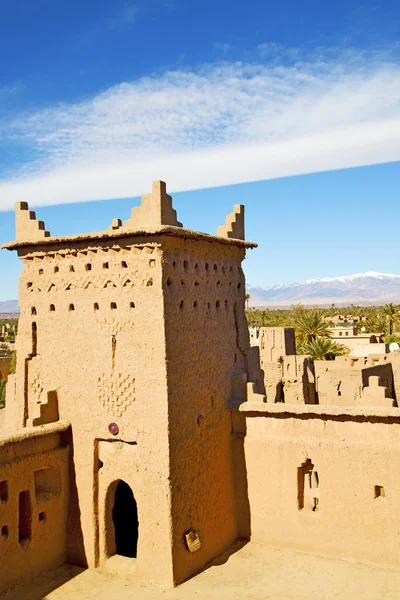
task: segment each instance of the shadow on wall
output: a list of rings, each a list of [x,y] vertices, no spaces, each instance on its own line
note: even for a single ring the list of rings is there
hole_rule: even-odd
[[[69,491],[68,524],[67,535],[67,561],[75,565],[83,567],[87,567],[87,559],[84,547],[83,536],[81,525],[81,515],[76,479],[74,459],[74,449],[72,427],[64,433],[64,442],[70,446]]]
[[[238,540],[249,541],[251,536],[251,524],[250,507],[248,493],[248,482],[244,443],[246,435],[246,417],[238,411],[231,411],[232,427],[232,462],[234,482],[234,487],[236,503],[237,532]]]

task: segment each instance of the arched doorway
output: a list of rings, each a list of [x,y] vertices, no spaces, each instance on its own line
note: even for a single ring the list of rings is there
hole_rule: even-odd
[[[132,491],[128,484],[121,480],[115,489],[114,504],[112,511],[112,519],[114,524],[115,536],[116,554],[132,558],[136,558],[137,554],[138,530],[138,522],[137,505]]]

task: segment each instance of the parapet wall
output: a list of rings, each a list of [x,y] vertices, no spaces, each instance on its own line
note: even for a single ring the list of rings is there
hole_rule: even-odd
[[[35,429],[26,429],[23,433],[8,437],[0,436],[0,550],[1,562],[0,593],[21,581],[47,571],[58,566],[64,562],[66,557],[66,531],[67,527],[69,486],[68,467],[69,448],[63,442],[63,432],[68,428],[69,424],[58,424]]]
[[[400,416],[397,408],[373,409],[341,407],[272,405],[252,402],[243,404],[240,409],[246,413],[247,433],[245,440],[245,451],[251,519],[252,539],[256,541],[330,555],[398,566],[400,557],[400,542],[398,534],[400,507],[398,500],[400,473],[396,467],[400,444]]]

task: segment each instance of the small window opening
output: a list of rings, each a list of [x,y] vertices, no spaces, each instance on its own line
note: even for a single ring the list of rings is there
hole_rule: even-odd
[[[205,270],[208,271],[209,269],[209,264],[207,263],[205,263]]]
[[[74,304],[69,304],[69,311],[74,311],[75,309]]]
[[[8,526],[4,525],[1,530],[1,532],[3,539],[7,539],[9,535],[9,530]]]
[[[221,283],[222,282],[218,281],[217,280],[216,287],[220,287],[221,285]]]
[[[156,265],[156,261],[153,259],[152,258],[149,262],[149,266],[150,268],[154,268]]]
[[[37,313],[36,309],[33,305],[33,307],[31,307],[31,315],[36,315]]]
[[[241,284],[240,281],[237,285],[237,289],[240,289],[241,288]]]
[[[197,310],[197,305],[198,307],[197,302],[198,301],[194,301],[193,306],[194,309]]]
[[[39,275],[43,275],[44,274],[44,270],[43,269],[39,269]]]
[[[109,268],[109,264],[108,262],[104,262],[102,266],[104,268],[102,269],[107,269]]]
[[[117,309],[117,304],[115,302],[111,302],[110,306],[111,310],[113,310]]]
[[[27,282],[27,287],[28,289],[32,287],[33,283],[34,282]]]
[[[74,266],[72,265],[70,265],[69,270],[71,272],[75,272]]]
[[[47,521],[46,513],[44,512],[40,512],[38,516],[40,522],[44,522],[43,523]]]
[[[227,311],[228,307],[228,302],[226,299],[224,305],[225,303],[225,308]]]
[[[173,268],[177,267],[176,266],[176,262],[175,259],[172,263]]]
[[[375,499],[379,497],[385,497],[385,492],[384,487],[379,485],[375,485],[374,488],[374,497]]]
[[[213,267],[214,271],[217,271],[218,269],[218,268],[217,264],[214,264]]]
[[[85,266],[86,271],[90,271],[92,269],[92,265],[89,263],[88,262]]]
[[[96,304],[95,302],[93,306],[94,310],[94,311],[98,311],[99,309],[99,305],[96,301]]]
[[[172,281],[169,277],[167,280],[167,287],[170,288],[172,287]]]
[[[130,302],[130,308],[133,308],[131,309],[135,308],[135,303],[134,302]]]
[[[56,305],[52,304],[50,306],[50,311],[54,312],[55,310],[55,306]]]
[[[184,302],[183,299],[180,303],[180,309],[182,313],[184,309]]]
[[[54,268],[54,273],[58,273],[59,272],[59,268],[60,267],[56,266]]]
[[[153,284],[153,280],[151,277],[147,282],[147,287],[152,286]]]
[[[2,503],[6,503],[8,500],[8,482],[5,480],[0,482],[0,500]]]
[[[197,281],[195,281],[194,285],[195,287],[199,286],[199,282]]]
[[[122,261],[121,263],[121,267],[123,268],[127,268],[127,266],[128,266],[126,261]]]
[[[216,302],[216,309],[218,310],[220,307],[220,302],[218,299]]]
[[[197,262],[194,267],[195,271],[199,272],[197,271],[199,271],[199,267]]]
[[[188,261],[184,260],[183,265],[185,272],[188,268]]]

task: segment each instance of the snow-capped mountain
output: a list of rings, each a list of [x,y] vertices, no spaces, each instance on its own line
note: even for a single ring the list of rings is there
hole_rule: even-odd
[[[307,305],[328,305],[333,303],[337,305],[360,304],[383,304],[389,302],[400,303],[400,275],[379,273],[375,271],[333,278],[310,279],[300,283],[278,285],[267,288],[249,286],[247,290],[250,295],[250,306],[283,306],[301,302]]]
[[[19,313],[18,302],[17,300],[10,300],[6,301],[0,302],[0,315],[4,314],[8,314]]]

